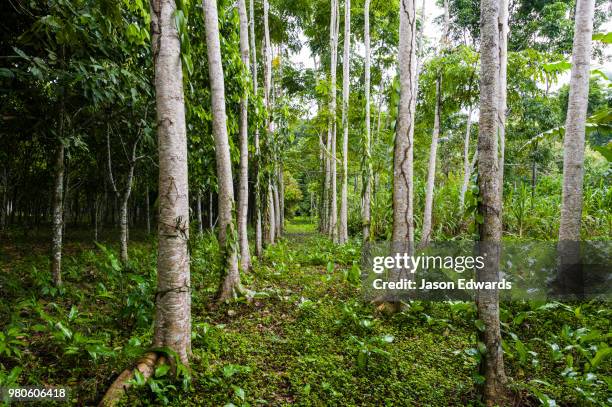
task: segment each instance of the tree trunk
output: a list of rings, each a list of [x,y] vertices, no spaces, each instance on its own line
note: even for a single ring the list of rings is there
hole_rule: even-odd
[[[98,242],[98,231],[99,217],[100,205],[99,198],[97,192],[96,193],[93,204],[94,205],[93,212],[94,237],[94,242]]]
[[[107,133],[107,143],[108,165],[110,182],[116,197],[116,199],[120,199],[119,208],[120,244],[120,259],[123,264],[127,264],[128,260],[128,235],[129,231],[128,214],[128,202],[130,197],[133,180],[133,176],[136,163],[136,151],[138,140],[138,138],[132,146],[132,151],[125,185],[123,192],[119,192],[115,180],[113,176],[112,167],[110,143],[110,125],[109,123]]]
[[[433,221],[432,217],[436,167],[438,142],[440,131],[441,101],[441,89],[442,73],[438,73],[435,91],[436,90],[434,116],[434,123],[428,166],[428,172],[425,199],[423,218],[423,226],[421,240],[421,246],[427,245],[431,240],[433,229]],[[448,46],[449,23],[450,19],[448,0],[444,0],[444,23],[443,32],[441,40],[441,54]],[[422,38],[420,38],[419,44],[419,54],[421,50]],[[422,37],[422,31],[418,34]],[[423,10],[423,19],[424,17],[424,8]],[[418,83],[418,75],[417,77],[417,85]]]
[[[2,233],[6,226],[6,219],[8,199],[7,200],[8,192],[8,177],[6,167],[3,167],[2,180],[2,199],[0,203],[0,233]]]
[[[410,245],[414,240],[413,201],[413,150],[415,107],[416,99],[415,95],[416,67],[416,17],[414,0],[405,0],[400,3],[399,51],[400,98],[394,152],[393,195],[393,242],[406,242]]]
[[[321,132],[318,133],[319,139],[319,150],[320,170],[322,175],[320,189],[320,193],[318,199],[318,229],[320,233],[326,233],[325,228],[325,223],[326,219],[324,205],[325,207],[326,199],[325,197],[327,184],[326,182],[328,174],[326,172],[326,166],[327,162],[325,145],[323,139]],[[317,113],[319,114],[320,110],[320,105]]]
[[[120,209],[120,259],[123,264],[127,264],[128,260],[128,199],[129,195],[125,194],[121,202]]]
[[[223,72],[220,47],[217,6],[216,0],[203,0],[203,5],[205,24],[205,33],[206,41],[212,104],[213,128],[213,134],[215,141],[215,148],[218,184],[219,184],[218,206],[219,216],[219,241],[226,271],[218,291],[218,301],[225,301],[236,297],[242,291],[238,266],[238,252],[235,220],[233,211],[234,203],[234,196],[232,174],[232,169],[226,121],[224,77]]]
[[[188,245],[189,235],[189,214],[187,148],[180,42],[175,21],[176,3],[172,0],[151,0],[151,28],[155,78],[159,167],[159,210],[158,237],[156,313],[154,335],[154,347],[167,346],[177,353],[182,363],[187,364],[191,348],[191,293]]]
[[[151,235],[151,229],[150,208],[150,203],[149,188],[147,183],[146,187],[145,204],[146,227],[147,229],[147,235]],[[201,213],[200,211],[200,232],[201,230]]]
[[[558,252],[559,256],[559,280],[562,287],[575,291],[576,280],[582,278],[583,271],[581,266],[580,251],[581,221],[582,215],[585,136],[585,128],[588,103],[591,45],[591,39],[593,27],[594,5],[594,0],[577,0],[575,16],[575,32],[573,44],[570,87],[564,141],[563,182]],[[568,288],[568,281],[572,286]]]
[[[256,251],[257,257],[261,258],[263,251],[262,222],[262,199],[260,167],[260,158],[261,154],[260,149],[260,144],[259,129],[256,127],[254,136],[255,152],[255,191],[254,195],[255,199],[255,219]],[[250,42],[251,53],[253,61],[252,70],[254,96],[258,94],[257,63],[257,56],[254,25],[254,0],[250,0],[249,4],[250,12]]]
[[[477,271],[477,276],[480,281],[499,281],[500,246],[502,233],[501,218],[501,195],[499,171],[498,140],[500,105],[499,93],[506,90],[500,88],[500,51],[499,44],[500,34],[499,17],[502,13],[499,0],[482,0],[481,23],[481,63],[480,86],[480,110],[478,144],[478,161],[480,202],[478,210],[483,220],[479,226],[480,252],[485,258],[485,267]],[[477,293],[476,298],[478,317],[484,324],[484,331],[481,336],[481,341],[486,345],[486,354],[482,357],[481,372],[485,378],[483,389],[485,402],[488,406],[505,405],[506,395],[506,378],[503,361],[503,355],[499,316],[499,293],[495,290],[482,290]]]
[[[248,126],[248,92],[246,89],[240,100],[240,142],[240,173],[237,211],[238,235],[240,250],[240,265],[242,270],[246,271],[250,269],[251,263],[247,230],[248,200]],[[238,6],[240,25],[240,51],[242,61],[248,71],[249,65],[248,19],[245,0],[238,0]]]
[[[423,37],[424,27],[426,23],[425,6],[427,0],[423,0],[421,7],[421,23],[418,29],[416,41],[417,46],[416,53],[416,79],[414,85],[415,90],[414,91],[415,98],[419,97],[418,96],[419,88],[419,84],[418,79],[420,75],[423,53],[422,51],[423,47]],[[416,8],[416,2],[415,5]]]
[[[583,198],[583,184],[585,137],[585,127],[588,102],[591,48],[591,41],[593,26],[594,0],[578,0],[577,5],[575,23],[575,32],[573,44],[571,78],[564,141],[563,184],[559,237],[559,241],[580,241],[580,236]]]
[[[196,202],[197,208],[196,207],[197,212],[198,232],[199,236],[203,234],[203,229],[202,208],[202,201],[201,196],[202,198],[202,193],[199,191],[197,194],[197,204]]]
[[[350,94],[349,95],[350,74],[350,0],[345,0],[344,30],[343,69],[342,113],[343,141],[343,148],[341,200],[340,215],[338,230],[338,243],[343,244],[348,241],[348,143],[349,129],[348,116],[349,102]]]
[[[272,143],[273,126],[272,117],[272,103],[271,99],[272,73],[272,63],[271,46],[269,28],[269,4],[268,0],[264,0],[263,4],[264,18],[264,56],[265,60],[264,71],[264,101],[266,108],[266,143]],[[275,216],[273,184],[274,173],[273,171],[268,174],[267,180],[268,198],[268,212],[267,216],[268,220],[268,233],[267,244],[274,244],[275,240],[276,224],[276,216]]]
[[[330,208],[329,213],[330,217],[329,226],[329,235],[333,242],[338,242],[338,236],[337,201],[337,171],[336,136],[337,130],[336,107],[336,80],[337,58],[339,23],[339,0],[332,0],[332,34],[330,38],[331,44],[331,79],[330,90],[331,94],[330,107],[331,124],[330,129],[330,150],[331,154],[330,159]]]
[[[499,25],[499,56],[500,60],[499,83],[500,90],[499,95],[499,112],[498,117],[499,123],[498,127],[499,143],[499,179],[500,197],[503,196],[504,164],[505,162],[505,123],[507,104],[507,59],[508,23],[508,0],[500,0]],[[503,199],[500,198],[500,204],[503,208]]]
[[[329,213],[331,202],[330,203],[331,179],[331,162],[330,158],[331,140],[331,119],[329,119],[328,124],[327,135],[325,144],[322,141],[322,136],[321,140],[322,155],[324,160],[324,179],[321,211],[322,221],[322,233],[328,235],[330,231],[329,232],[330,213]]]
[[[278,177],[279,187],[278,185],[279,193],[279,200],[280,222],[280,230],[281,236],[284,231],[285,213],[285,206],[284,201],[285,197],[284,188],[284,174],[283,165],[281,161],[279,164],[279,172]]]
[[[435,178],[437,154],[437,149],[440,130],[440,101],[441,97],[440,92],[440,77],[436,82],[436,97],[434,113],[434,125],[430,149],[425,199],[423,218],[423,226],[421,240],[421,246],[425,246],[430,242],[432,233],[432,221],[433,201],[435,182]]]
[[[209,191],[209,210],[208,214],[209,220],[209,229],[212,231],[214,229],[213,216],[213,192],[211,191]]]
[[[459,199],[459,207],[460,213],[463,213],[465,204],[465,196],[468,187],[471,174],[471,169],[469,155],[469,150],[471,127],[472,119],[471,121],[472,109],[470,105],[468,112],[465,137],[464,142],[463,167],[463,179]]]
[[[276,182],[273,186],[274,209],[275,219],[275,229],[276,239],[280,238],[282,234],[281,227],[281,218],[280,211],[281,213],[280,204],[280,198],[278,180],[278,176]],[[276,175],[278,174],[278,171],[275,171]]]
[[[52,236],[51,259],[51,271],[54,284],[59,287],[62,283],[61,272],[62,246],[63,232],[63,217],[64,173],[64,162],[65,148],[61,138],[58,142],[55,160],[55,174],[54,191],[52,205],[52,211],[53,215],[52,220]],[[63,110],[60,119],[60,134],[63,134]]]
[[[276,228],[275,222],[276,218],[275,211],[274,196],[273,187],[270,181],[268,187],[268,220],[267,224],[268,226],[268,233],[267,244],[274,244],[275,240]]]
[[[363,176],[362,220],[363,242],[365,243],[369,242],[371,238],[370,234],[371,212],[371,191],[372,185],[371,176],[372,172],[371,155],[371,134],[370,111],[370,38],[369,13],[370,0],[365,0],[364,9],[364,32],[365,54],[365,65],[364,69],[365,83],[365,131],[364,154],[364,159],[362,172]]]

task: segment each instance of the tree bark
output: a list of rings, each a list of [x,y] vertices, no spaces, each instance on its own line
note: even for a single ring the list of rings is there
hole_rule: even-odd
[[[272,81],[272,63],[271,46],[269,28],[269,4],[268,0],[264,0],[263,4],[264,18],[264,56],[265,60],[264,71],[264,101],[266,108],[266,143],[271,143],[273,131],[271,91]],[[275,240],[276,224],[276,215],[274,205],[274,188],[273,183],[274,173],[272,170],[267,176],[268,202],[267,214],[268,220],[268,244],[274,244]]]
[[[441,101],[441,89],[442,73],[439,73],[436,81],[435,96],[434,121],[428,166],[428,172],[425,199],[423,218],[423,226],[421,240],[421,246],[425,246],[431,241],[433,224],[432,214],[433,210],[433,203],[435,184],[435,179],[438,143],[440,131]],[[448,0],[444,0],[444,24],[441,42],[440,54],[442,54],[448,46],[449,20],[450,21]],[[418,34],[422,35],[422,31]],[[421,47],[419,45],[419,53]]]
[[[255,220],[256,256],[261,258],[263,251],[262,222],[262,199],[260,167],[261,167],[260,158],[261,160],[259,128],[256,128],[254,136],[255,152],[255,204]],[[258,95],[257,55],[254,25],[254,0],[250,0],[249,4],[250,12],[250,44],[252,59],[252,66],[253,88],[254,95]]]
[[[62,139],[58,140],[55,161],[55,174],[54,191],[52,205],[52,234],[51,257],[51,272],[54,284],[59,287],[62,284],[61,271],[63,228],[63,211],[64,179],[64,161],[65,149]],[[63,111],[60,120],[60,135],[63,130]]]
[[[240,100],[240,172],[237,213],[238,219],[238,235],[240,250],[240,266],[243,271],[248,271],[251,266],[250,252],[249,247],[247,229],[248,201],[248,127],[248,92],[246,88]],[[238,0],[238,6],[240,25],[240,50],[242,62],[248,71],[249,68],[249,55],[248,20],[245,0]]]
[[[502,235],[501,216],[501,190],[499,183],[498,133],[500,124],[500,91],[506,92],[500,88],[500,68],[501,63],[499,46],[500,32],[499,18],[504,1],[496,0],[481,0],[481,63],[480,86],[480,110],[478,144],[478,161],[480,202],[478,210],[483,220],[479,226],[480,252],[485,258],[485,267],[477,271],[477,278],[481,281],[499,281],[500,244]],[[506,377],[504,368],[499,316],[499,293],[495,290],[480,290],[476,296],[478,316],[484,324],[484,331],[480,337],[486,348],[486,354],[482,357],[481,372],[485,378],[483,389],[484,402],[489,406],[506,404]]]
[[[350,0],[345,0],[344,31],[343,68],[342,114],[343,139],[342,166],[342,180],[340,213],[338,231],[338,243],[343,244],[348,241],[348,144],[349,130],[348,115],[350,92],[349,94],[350,76],[350,16]]]
[[[218,184],[219,184],[218,202],[219,222],[219,241],[226,271],[218,291],[218,301],[225,301],[237,297],[242,290],[238,265],[238,253],[235,220],[233,211],[234,203],[234,197],[231,162],[226,119],[224,77],[222,65],[219,34],[217,5],[216,0],[203,0],[203,5],[208,62],[212,104],[213,128],[213,134],[215,141],[215,148]]]
[[[131,157],[128,157],[128,171],[123,191],[120,192],[113,177],[111,156],[110,143],[110,125],[109,123],[107,134],[107,148],[109,175],[112,187],[116,197],[120,200],[119,213],[120,239],[120,260],[125,265],[128,261],[128,235],[129,231],[128,214],[128,203],[131,193],[134,171],[137,159],[136,154],[137,145],[139,141],[139,136],[133,143],[131,153]]]
[[[159,167],[159,209],[158,238],[156,312],[154,335],[154,347],[167,346],[177,353],[182,363],[187,364],[191,348],[191,293],[188,245],[189,233],[189,216],[187,146],[182,69],[180,55],[180,42],[174,16],[176,9],[174,0],[151,0],[151,28],[155,78]]]
[[[364,32],[365,54],[364,72],[365,80],[365,137],[364,148],[363,173],[362,224],[363,240],[364,244],[371,240],[370,232],[371,216],[371,191],[372,185],[371,176],[372,172],[371,153],[371,148],[372,144],[371,140],[370,105],[370,37],[369,14],[370,0],[365,0],[364,9]]]
[[[436,96],[434,112],[434,126],[432,134],[432,139],[430,149],[425,199],[423,218],[423,226],[421,240],[421,246],[425,246],[430,242],[432,233],[432,221],[433,201],[435,182],[435,178],[437,154],[437,149],[440,130],[440,101],[441,97],[440,92],[440,77],[436,82]]]
[[[331,118],[330,129],[330,184],[329,235],[333,242],[338,242],[337,196],[337,175],[336,132],[337,128],[336,109],[336,80],[337,58],[339,23],[339,0],[332,0],[332,22],[330,27],[332,30],[330,38],[331,46],[331,62],[330,85],[331,98],[330,99],[330,114]]]
[[[399,40],[399,62],[400,96],[394,151],[393,193],[393,229],[392,236],[394,242],[406,242],[410,244],[414,241],[413,200],[413,147],[415,110],[416,98],[414,93],[416,89],[415,85],[416,77],[416,17],[414,0],[401,0],[399,11],[400,15]]]
[[[498,127],[499,143],[499,179],[500,197],[503,196],[504,166],[505,160],[505,123],[507,104],[507,61],[508,23],[508,0],[500,0],[500,10],[498,18],[499,22],[499,56],[500,60],[499,83],[500,90],[499,95],[499,110],[498,117],[499,123]],[[503,199],[500,198],[500,211],[503,206]]]
[[[415,98],[418,97],[419,88],[419,84],[418,79],[420,76],[423,54],[422,50],[423,48],[423,37],[424,27],[426,23],[426,19],[425,10],[426,0],[423,0],[421,7],[421,23],[418,29],[416,41],[417,46],[416,55],[416,79],[414,84],[415,90],[414,89]]]
[[[268,223],[267,221],[268,229],[268,233],[267,244],[274,244],[276,236],[276,227],[275,223],[276,219],[273,186],[270,181],[268,184],[268,194],[267,192],[268,200]]]
[[[145,194],[146,192],[145,199],[145,211],[146,221],[147,235],[150,235],[151,231],[150,209],[150,205],[149,188],[147,183]],[[201,212],[200,214],[200,230],[201,228]]]
[[[213,194],[212,190],[210,191],[209,192],[209,210],[208,214],[209,224],[209,229],[212,231],[214,229],[213,212]]]
[[[197,212],[198,232],[199,236],[203,234],[203,228],[202,207],[202,193],[198,190],[197,197],[197,203],[196,201],[197,209],[196,207]]]
[[[284,180],[284,171],[282,162],[279,162],[279,170],[278,179],[279,187],[278,185],[279,193],[279,200],[280,222],[280,228],[281,236],[284,232],[285,218],[285,201],[284,203],[285,196],[284,187],[285,189]]]
[[[471,174],[471,169],[469,155],[469,150],[471,127],[472,119],[471,121],[472,109],[470,105],[468,112],[465,137],[464,142],[463,167],[463,179],[459,199],[459,207],[460,213],[463,213],[465,205],[465,195],[467,191]]]
[[[576,9],[575,30],[573,45],[571,77],[564,141],[563,184],[559,237],[559,241],[579,241],[581,225],[583,197],[583,184],[585,137],[585,128],[588,100],[591,50],[591,40],[593,28],[594,0],[578,0]]]
[[[279,190],[280,186],[278,185],[279,181],[278,176],[278,171],[275,171],[276,181],[273,185],[274,208],[275,220],[275,229],[276,239],[280,238],[282,234],[281,222],[280,195]]]

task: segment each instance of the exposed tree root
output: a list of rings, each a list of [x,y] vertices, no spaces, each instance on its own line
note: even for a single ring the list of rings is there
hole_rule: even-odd
[[[157,354],[156,352],[148,352],[141,357],[136,363],[135,367],[124,370],[115,380],[108,389],[97,407],[107,407],[114,406],[125,395],[126,391],[131,385],[130,380],[134,377],[134,373],[137,369],[141,373],[146,380],[153,375],[156,365],[164,364],[166,362],[166,358]]]

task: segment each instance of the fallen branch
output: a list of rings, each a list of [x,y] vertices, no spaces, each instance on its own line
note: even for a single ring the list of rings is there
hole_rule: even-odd
[[[98,407],[110,407],[115,405],[123,396],[131,385],[130,381],[134,376],[135,371],[139,371],[146,380],[152,376],[155,370],[156,365],[164,364],[166,360],[164,356],[160,356],[155,352],[148,352],[141,357],[136,363],[136,367],[126,369],[119,375],[111,385],[98,405]]]

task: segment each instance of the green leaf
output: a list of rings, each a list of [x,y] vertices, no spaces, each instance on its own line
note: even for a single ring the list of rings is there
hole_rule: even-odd
[[[155,377],[157,378],[165,376],[169,371],[170,369],[170,365],[166,364],[165,364],[158,366],[155,370]]]
[[[589,360],[590,367],[589,371],[590,370],[597,368],[601,363],[612,355],[612,348],[608,347],[604,347],[604,348],[598,350],[593,358]]]
[[[605,157],[608,162],[612,162],[612,143],[609,143],[605,146],[597,146],[593,147],[593,149]]]
[[[68,320],[71,321],[72,321],[77,317],[78,313],[78,309],[73,305],[70,310],[68,317]]]
[[[246,400],[245,399],[245,391],[240,387],[233,385],[232,385],[234,392],[235,396],[241,400],[242,401]]]
[[[612,42],[612,32],[607,32],[609,33],[599,33],[593,34],[592,38],[593,40],[602,42],[606,44],[611,44]]]
[[[141,370],[136,369],[134,372],[134,375],[137,386],[142,386],[144,385],[146,381],[143,374],[139,371]]]

